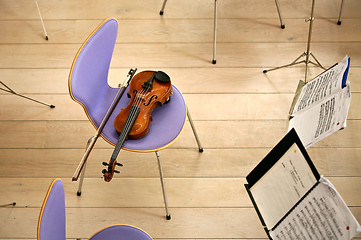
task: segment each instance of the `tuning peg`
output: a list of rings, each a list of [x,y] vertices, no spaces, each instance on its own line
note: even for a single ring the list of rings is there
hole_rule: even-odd
[[[103,169],[102,172],[104,174],[108,171],[105,169]]]
[[[123,166],[123,164],[117,162],[116,165],[119,166]]]
[[[107,162],[103,162],[101,163],[105,166],[108,166],[108,163]]]
[[[116,170],[114,170],[114,173],[120,173],[120,171]]]

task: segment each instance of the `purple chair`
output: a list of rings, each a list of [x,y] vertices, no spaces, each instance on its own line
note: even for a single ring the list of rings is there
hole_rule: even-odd
[[[55,179],[51,184],[44,200],[41,210],[38,223],[37,236],[38,240],[66,240],[66,228],[65,205],[64,185],[61,179]],[[128,225],[111,225],[95,233],[89,240],[152,240],[152,238],[144,231],[136,227]]]
[[[118,92],[119,88],[113,88],[108,85],[108,72],[117,36],[118,26],[117,20],[113,18],[107,18],[95,29],[82,45],[75,58],[72,65],[68,83],[69,87],[69,91],[72,99],[82,105],[88,118],[98,132],[113,101]],[[167,219],[170,219],[165,190],[160,159],[158,151],[170,146],[179,136],[183,129],[187,115],[201,153],[203,151],[189,112],[184,101],[183,97],[177,88],[173,85],[173,91],[170,102],[161,107],[157,107],[152,113],[152,122],[149,131],[145,137],[137,140],[126,140],[122,148],[129,151],[142,152],[155,152],[157,157],[161,183],[162,187]],[[114,119],[121,109],[126,107],[130,103],[125,93],[99,134],[109,143],[113,145],[117,143],[119,136],[114,127]],[[97,138],[97,134],[89,139],[87,147],[83,159],[88,156]],[[85,165],[82,170],[77,195],[80,196],[85,170]]]

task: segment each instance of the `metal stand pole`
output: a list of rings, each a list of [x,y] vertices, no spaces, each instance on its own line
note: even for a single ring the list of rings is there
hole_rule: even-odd
[[[217,27],[217,0],[215,0],[214,3],[214,30],[213,47],[213,55],[212,64],[216,64],[216,43]]]
[[[164,203],[165,203],[166,215],[166,219],[169,220],[171,219],[171,215],[170,215],[168,207],[168,203],[165,189],[163,175],[162,167],[161,165],[159,152],[157,151],[155,152],[157,159],[158,163],[158,167],[159,171],[161,184],[162,188]]]
[[[38,12],[42,25],[45,36],[46,41],[47,40],[49,39],[48,36],[47,32],[46,31],[42,16],[40,10],[37,0],[35,0],[36,5]]]
[[[307,46],[307,50],[303,53],[291,63],[289,64],[274,68],[266,70],[263,70],[263,73],[266,73],[270,71],[276,70],[282,68],[291,66],[296,65],[301,63],[305,63],[306,67],[305,74],[305,82],[307,82],[306,80],[307,76],[308,64],[310,63],[316,66],[320,67],[325,70],[326,70],[326,68],[322,66],[318,60],[316,58],[311,52],[310,50],[311,40],[312,30],[314,18],[314,8],[315,0],[312,0],[311,15],[311,17],[305,19],[306,22],[310,21],[309,28],[308,39]],[[311,62],[309,58],[311,56],[316,62],[317,63]],[[306,57],[306,59],[301,61],[297,61],[302,57]]]
[[[344,0],[342,0],[340,10],[339,16],[337,24],[340,25],[341,25],[341,21],[342,15],[344,4]]]
[[[162,15],[164,14],[165,4],[166,6],[167,0],[163,0],[165,1],[163,2],[162,7],[159,14]]]
[[[283,19],[281,13],[279,4],[278,0],[275,0],[275,2],[277,9],[281,25],[281,28],[284,29],[285,27],[284,22],[283,24]]]
[[[21,94],[19,94],[14,91],[9,87],[6,85],[1,81],[0,80],[0,84],[2,84],[6,89],[0,87],[0,90],[3,90],[4,91],[24,98],[38,103],[41,104],[48,106],[51,108],[55,108],[55,106],[41,101],[37,100]]]

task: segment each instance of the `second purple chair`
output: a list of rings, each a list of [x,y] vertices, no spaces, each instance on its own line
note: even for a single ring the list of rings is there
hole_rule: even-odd
[[[64,185],[61,179],[58,178],[53,180],[49,188],[43,203],[39,217],[37,232],[37,240],[66,240],[66,226],[65,203]],[[123,225],[112,225],[104,228],[95,233],[89,240],[152,240],[152,238],[144,231],[134,226],[121,224]]]

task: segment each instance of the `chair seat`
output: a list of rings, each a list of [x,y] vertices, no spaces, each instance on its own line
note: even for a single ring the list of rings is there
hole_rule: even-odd
[[[158,151],[167,147],[175,141],[182,131],[186,120],[186,106],[183,97],[177,88],[173,85],[173,93],[168,103],[161,106],[156,107],[152,113],[152,120],[149,131],[143,138],[135,140],[126,140],[123,146],[123,149],[131,151],[144,152]],[[126,90],[104,128],[101,135],[105,140],[114,145],[117,143],[119,136],[114,127],[114,120],[122,108],[125,108],[128,104],[130,100],[126,95],[127,89]],[[108,108],[107,106],[100,111],[96,112],[88,111],[88,115],[95,127],[98,128]],[[109,107],[119,89],[117,88],[109,88],[107,94],[105,95],[107,99],[103,102],[108,102]]]
[[[152,238],[146,233],[142,230],[138,228],[128,225],[114,225],[105,228],[99,231],[92,236],[89,240],[142,240],[152,240]]]

